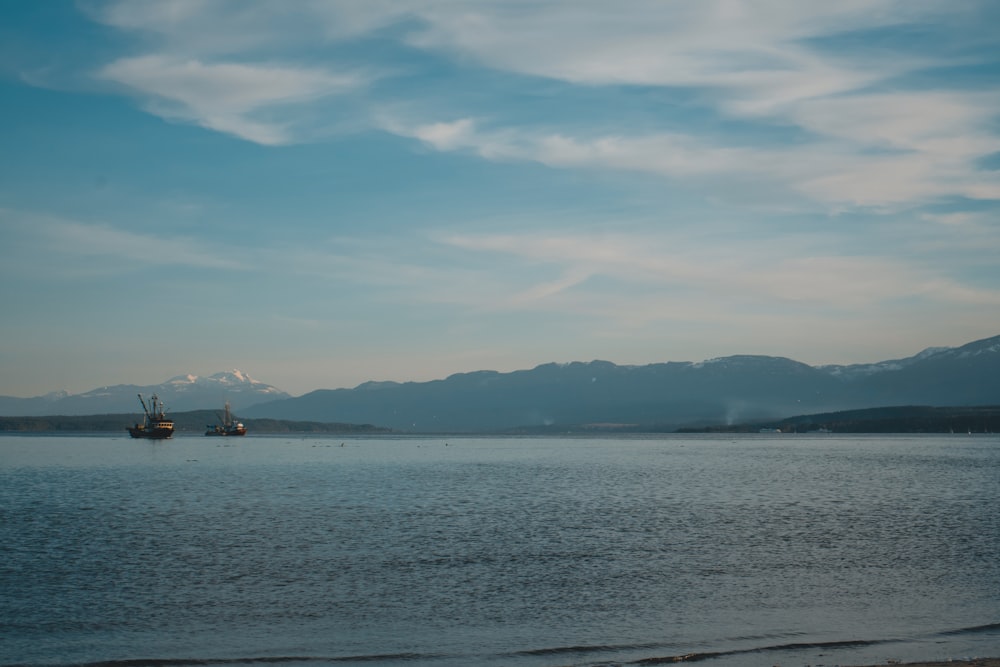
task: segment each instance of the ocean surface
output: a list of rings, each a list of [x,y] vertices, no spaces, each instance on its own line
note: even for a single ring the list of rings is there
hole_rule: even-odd
[[[232,438],[179,437],[161,443],[115,436],[0,436],[0,665],[302,665],[445,667],[471,665],[527,667],[665,664],[684,656],[710,667],[862,664],[901,660],[1000,656],[1000,435],[842,437],[834,434],[607,438]]]

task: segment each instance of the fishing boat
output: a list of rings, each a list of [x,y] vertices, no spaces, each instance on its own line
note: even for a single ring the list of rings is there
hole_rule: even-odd
[[[221,425],[209,425],[205,435],[208,436],[242,436],[246,434],[247,430],[244,424],[236,421],[231,412],[230,402],[225,402],[224,415],[220,417]]]
[[[174,422],[167,418],[163,404],[155,393],[151,396],[148,407],[141,394],[137,395],[144,411],[144,421],[126,429],[132,438],[158,439],[166,439],[172,437],[174,430]]]

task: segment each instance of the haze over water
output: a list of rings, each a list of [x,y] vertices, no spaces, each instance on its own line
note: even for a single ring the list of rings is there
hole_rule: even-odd
[[[261,661],[320,664],[557,666],[622,664],[694,653],[716,653],[702,664],[718,666],[836,664],[1000,655],[1000,443],[996,436],[856,437],[785,436],[619,438],[615,439],[505,438],[289,439],[251,436],[236,442],[181,437],[157,444],[116,437],[1,437],[0,455],[0,664],[33,666],[115,662],[242,663]]]

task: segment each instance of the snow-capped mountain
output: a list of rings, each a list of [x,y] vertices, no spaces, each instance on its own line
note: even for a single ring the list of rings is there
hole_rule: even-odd
[[[228,399],[241,417],[369,424],[412,432],[468,432],[585,424],[620,424],[666,426],[731,423],[840,410],[909,405],[946,406],[1000,405],[1000,335],[953,348],[929,348],[913,356],[869,364],[814,367],[788,358],[752,355],[721,357],[700,362],[670,362],[623,367],[607,361],[552,363],[509,373],[479,370],[428,382],[366,382],[353,389],[319,390],[295,398],[238,370],[203,377],[182,374],[158,385],[101,387],[79,395],[52,395],[30,399],[0,398],[0,416],[74,415],[141,412],[136,395],[157,393],[170,411],[220,409]]]
[[[924,360],[932,358],[940,354],[951,352],[955,348],[939,347],[930,347],[911,357],[865,364],[841,365],[824,365],[817,368],[845,380],[853,380],[858,378],[870,376],[885,372],[897,371]]]
[[[257,381],[239,369],[235,369],[231,371],[221,372],[205,377],[189,374],[172,378],[165,383],[177,392],[187,392],[210,388],[218,389],[223,388],[234,393],[252,393],[264,395],[284,394],[284,393],[270,385]]]
[[[99,387],[80,394],[57,392],[34,398],[18,398],[0,397],[0,416],[72,415],[142,413],[137,394],[147,396],[156,393],[170,412],[206,409],[220,409],[228,400],[234,411],[256,403],[289,398],[289,394],[273,386],[256,380],[241,370],[235,369],[204,377],[192,374],[176,376],[160,384],[147,386],[121,385]]]

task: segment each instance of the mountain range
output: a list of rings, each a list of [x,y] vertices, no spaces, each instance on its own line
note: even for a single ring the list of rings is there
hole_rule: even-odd
[[[782,357],[738,355],[697,362],[670,362],[626,367],[605,361],[544,364],[532,369],[505,373],[482,371],[452,375],[446,379],[420,383],[370,382],[351,389],[319,390],[298,397],[257,404],[244,411],[245,416],[373,424],[407,432],[489,432],[518,430],[548,432],[588,425],[596,429],[649,427],[655,430],[776,419],[809,413],[899,405],[950,406],[1000,404],[1000,335],[954,348],[931,348],[911,357],[871,364],[812,366]]]
[[[532,369],[503,373],[485,370],[459,374],[428,382],[368,382],[351,389],[322,389],[295,397],[235,370],[202,378],[191,375],[175,377],[160,385],[103,387],[78,395],[56,394],[33,398],[0,397],[0,415],[17,416],[105,414],[142,412],[135,394],[158,394],[170,410],[216,409],[228,399],[241,417],[375,425],[405,432],[492,432],[517,431],[552,432],[560,429],[675,428],[779,419],[810,413],[904,405],[953,406],[1000,405],[1000,335],[953,348],[930,348],[914,356],[869,364],[812,366],[784,357],[737,355],[696,362],[669,362],[630,366],[603,361],[543,364]]]
[[[0,397],[0,416],[85,415],[127,413],[143,413],[137,394],[147,397],[156,393],[170,411],[184,411],[204,409],[220,409],[228,399],[235,411],[250,405],[266,401],[290,398],[289,394],[272,386],[256,380],[238,369],[203,377],[192,375],[176,376],[160,384],[143,386],[135,385],[118,385],[101,387],[79,394],[56,392],[33,398]]]

